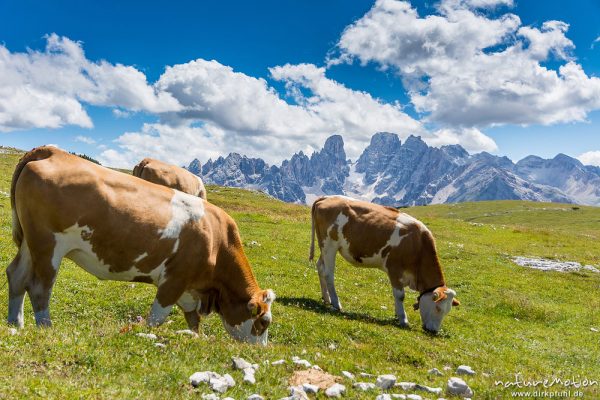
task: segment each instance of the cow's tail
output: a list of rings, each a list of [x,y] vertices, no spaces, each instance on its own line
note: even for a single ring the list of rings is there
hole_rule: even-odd
[[[315,243],[315,213],[317,201],[316,201],[312,204],[311,213],[311,240],[309,257],[309,261],[313,261],[314,257]]]
[[[19,247],[21,246],[23,238],[23,231],[16,208],[16,186],[22,171],[29,162],[41,160],[48,158],[58,150],[54,147],[46,146],[35,148],[24,155],[19,161],[14,171],[11,183],[10,197],[12,213],[12,234],[14,243]]]

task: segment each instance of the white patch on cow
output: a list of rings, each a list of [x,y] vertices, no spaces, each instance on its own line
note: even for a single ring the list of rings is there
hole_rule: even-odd
[[[239,341],[255,344],[267,345],[268,341],[268,328],[259,336],[254,335],[251,333],[254,322],[254,319],[249,319],[237,325],[233,326],[228,324],[225,319],[221,315],[222,322],[227,332],[235,339]]]
[[[264,298],[264,302],[270,306],[275,301],[276,297],[275,293],[270,289],[267,289],[266,294]]]
[[[148,322],[147,322],[149,326],[157,326],[163,323],[170,313],[173,305],[169,305],[164,307],[159,303],[157,299],[155,299],[152,306],[150,313],[148,317]]]
[[[198,181],[199,182],[199,186],[197,191],[195,195],[198,196],[201,194],[204,188],[204,184],[202,180],[199,176],[195,175],[194,175]]]
[[[167,238],[176,239],[178,238],[183,228],[187,223],[199,220],[204,216],[204,208],[203,201],[201,198],[175,190],[170,203],[171,207],[171,218],[166,227],[158,231],[161,239]]]
[[[175,241],[172,252],[173,254],[177,252],[179,246],[180,240],[179,238]]]
[[[144,253],[137,257],[134,261],[134,263],[136,263],[140,262],[140,261],[148,256],[148,254],[149,253],[145,252]]]
[[[392,287],[395,304],[395,309],[396,315],[399,321],[402,326],[408,326],[408,321],[404,307],[404,303],[405,293],[404,289],[399,289]]]
[[[190,292],[186,291],[185,291],[179,299],[178,298],[177,304],[181,307],[184,312],[189,312],[196,311],[198,310],[200,305],[200,301],[194,298],[192,294]]]
[[[93,230],[87,226],[79,226],[77,223],[61,232],[54,233],[55,241],[55,246],[52,258],[52,264],[57,270],[63,257],[69,258],[85,270],[100,279],[109,280],[130,281],[139,276],[150,276],[156,284],[160,275],[165,267],[166,259],[149,273],[144,273],[132,265],[127,271],[113,272],[110,271],[111,266],[107,264],[96,255],[89,240],[83,238],[90,238],[93,234]],[[135,263],[146,257],[148,253],[144,253],[136,258]]]
[[[421,296],[419,303],[419,307],[423,328],[432,332],[438,332],[441,326],[441,323],[445,315],[449,313],[452,307],[452,301],[456,294],[454,290],[447,288],[445,291],[447,297],[443,300],[436,303],[433,299],[433,293],[426,293]]]

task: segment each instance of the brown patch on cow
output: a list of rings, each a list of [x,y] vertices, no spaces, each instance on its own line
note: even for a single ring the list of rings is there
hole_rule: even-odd
[[[150,158],[145,158],[139,164],[134,167],[133,175],[140,178],[153,183],[171,188],[196,196],[200,197],[206,200],[206,190],[201,180],[195,175],[183,168]]]
[[[206,312],[219,311],[230,325],[236,325],[252,317],[247,305],[253,296],[261,291],[244,252],[238,229],[232,218],[219,208],[202,200],[204,214],[201,219],[184,223],[178,238],[163,238],[162,233],[172,217],[172,201],[175,191],[95,164],[55,148],[43,147],[26,154],[18,165],[11,190],[21,232],[16,234],[16,239],[23,238],[32,245],[31,254],[36,261],[32,275],[47,288],[52,288],[56,272],[51,263],[55,245],[54,234],[73,226],[86,227],[88,231],[81,237],[90,243],[94,255],[114,272],[129,271],[133,265],[142,272],[135,279],[141,282],[150,282],[144,275],[164,263],[164,281],[159,286],[157,298],[161,306],[174,304],[185,290],[195,293],[203,300],[209,300],[203,308]],[[67,254],[77,263],[77,251]],[[178,250],[174,251],[175,240],[179,240]],[[148,254],[136,263],[139,254]]]
[[[307,383],[318,386],[321,390],[325,390],[330,387],[334,384],[342,381],[342,378],[339,376],[332,375],[326,372],[314,369],[307,369],[309,370],[295,371],[288,381],[291,386],[299,386],[303,384]]]
[[[136,276],[130,281],[134,282],[149,283],[151,283],[150,284],[154,282],[150,276]]]
[[[329,231],[329,236],[332,240],[337,241],[339,238],[338,233],[339,227],[336,222],[331,227]]]

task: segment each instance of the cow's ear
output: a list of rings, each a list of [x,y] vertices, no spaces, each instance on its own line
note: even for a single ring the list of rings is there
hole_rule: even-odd
[[[264,291],[263,298],[263,302],[269,305],[271,305],[274,301],[276,297],[275,293],[270,289],[268,289]]]
[[[453,298],[452,301],[452,306],[459,306],[461,304],[459,300],[455,298]]]

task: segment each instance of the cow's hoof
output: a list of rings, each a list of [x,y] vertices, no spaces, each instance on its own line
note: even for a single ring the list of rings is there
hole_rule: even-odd
[[[343,312],[343,310],[341,304],[337,304],[339,305],[332,305],[333,310],[334,310],[338,312]]]
[[[409,324],[408,320],[403,320],[405,321],[398,321],[398,325],[399,327],[404,329],[408,329],[410,328],[410,324]]]

